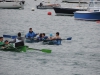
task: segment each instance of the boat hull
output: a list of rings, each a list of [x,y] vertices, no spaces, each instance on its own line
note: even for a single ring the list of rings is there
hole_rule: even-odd
[[[27,42],[25,43],[36,43],[41,41],[37,40],[28,38],[24,40]]]
[[[21,1],[7,1],[9,2],[3,1],[5,2],[0,2],[0,8],[5,9],[16,9],[23,8],[25,2]]]
[[[2,51],[6,51],[19,52],[26,52],[26,50],[28,46],[20,46],[22,47],[13,48],[15,47],[4,49],[0,49]]]
[[[74,13],[74,17],[75,19],[88,20],[100,20],[100,12],[95,12],[83,11],[77,11],[75,12]]]
[[[79,1],[82,3],[87,3],[87,0],[62,0],[62,2],[74,3],[79,3]]]
[[[55,7],[53,8],[56,14],[56,15],[60,16],[67,15],[71,16],[72,15],[73,16],[75,11],[78,11],[81,10],[79,11],[86,10],[86,9],[72,8],[57,8]]]
[[[37,5],[36,8],[39,9],[53,9],[53,7],[61,7],[60,4],[53,4],[49,5],[42,5],[44,6]]]
[[[61,40],[44,40],[43,43],[43,45],[61,45]]]

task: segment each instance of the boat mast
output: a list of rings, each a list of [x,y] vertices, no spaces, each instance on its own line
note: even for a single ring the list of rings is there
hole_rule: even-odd
[[[79,1],[79,8],[80,6],[80,0]]]

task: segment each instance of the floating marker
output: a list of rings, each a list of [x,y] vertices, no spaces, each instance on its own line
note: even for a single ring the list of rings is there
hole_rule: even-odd
[[[51,15],[53,13],[49,12],[48,11],[48,15]]]
[[[36,9],[32,8],[32,12],[33,11]]]

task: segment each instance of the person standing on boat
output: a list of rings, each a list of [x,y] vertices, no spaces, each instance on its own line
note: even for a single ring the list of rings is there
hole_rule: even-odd
[[[29,28],[29,32],[26,34],[26,38],[33,38],[37,36],[38,34],[39,33],[34,33],[32,29],[33,28]]]
[[[4,45],[3,38],[4,37],[0,37],[0,46],[3,46]]]
[[[43,4],[44,3],[40,2],[40,6],[43,6]]]
[[[25,38],[21,37],[21,33],[19,31],[17,38],[16,38],[12,41],[8,42],[11,43],[15,43],[15,47],[24,46],[24,39]]]

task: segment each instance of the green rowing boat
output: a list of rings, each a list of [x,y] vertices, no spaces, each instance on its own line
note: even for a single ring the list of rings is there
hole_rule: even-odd
[[[15,47],[10,48],[6,48],[2,49],[2,47],[0,50],[4,51],[8,51],[17,52],[26,52],[27,48],[27,46],[22,46],[18,47],[14,48]]]
[[[0,50],[5,51],[6,51],[19,52],[26,52],[28,50],[34,50],[43,52],[47,53],[51,53],[51,50],[49,49],[40,49],[30,48],[27,46],[21,46],[19,47],[15,47],[17,48],[11,47],[13,48],[7,48],[3,49],[1,48]]]

